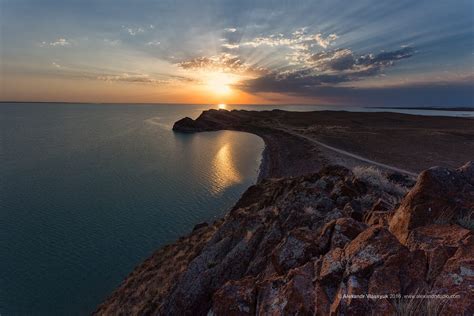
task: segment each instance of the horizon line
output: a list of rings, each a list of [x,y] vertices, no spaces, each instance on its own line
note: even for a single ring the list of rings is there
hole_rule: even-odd
[[[474,105],[445,106],[382,106],[347,105],[331,104],[325,104],[291,103],[278,103],[274,104],[268,103],[225,103],[226,105],[259,106],[332,106],[336,107],[341,106],[357,107],[370,108],[406,109],[426,108],[427,109],[441,109],[445,108],[474,109]],[[22,101],[0,100],[0,104],[11,103],[36,103],[45,104],[49,103],[56,104],[68,104],[113,105],[180,105],[184,106],[189,105],[217,105],[221,103],[179,103],[171,102],[167,103],[159,102],[155,103],[145,102],[86,102],[64,101]]]

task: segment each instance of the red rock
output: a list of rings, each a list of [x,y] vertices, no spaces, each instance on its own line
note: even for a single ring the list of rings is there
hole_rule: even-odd
[[[315,305],[314,294],[315,294],[313,281],[314,277],[314,267],[312,261],[299,268],[290,271],[289,276],[289,280],[284,289],[283,294],[287,297],[288,301],[283,311],[282,315],[313,315],[315,312]]]
[[[456,297],[448,299],[443,309],[443,313],[447,315],[474,315],[474,293],[473,289],[474,283],[474,237],[471,232],[466,238],[462,240],[460,245],[456,252],[445,264],[441,272],[436,279],[433,286],[433,292],[440,294],[452,295]]]
[[[241,316],[246,315],[255,315],[255,307],[256,291],[255,287],[256,279],[252,277],[248,277],[241,280],[233,281],[228,282],[217,291],[213,296],[212,312],[217,315]]]
[[[442,225],[434,224],[426,226],[419,227],[410,232],[406,242],[407,247],[411,250],[423,250],[427,258],[427,263],[428,269],[426,278],[428,282],[432,281],[441,271],[445,263],[455,252],[462,242],[471,232],[468,230],[456,225]]]
[[[461,227],[457,225],[445,225],[433,224],[414,229],[410,234],[405,243],[405,244],[410,250],[421,249],[426,251],[434,249],[440,246],[456,248],[461,244],[462,240],[472,233],[467,229]]]
[[[367,228],[367,225],[353,219],[349,217],[346,217],[333,220],[324,226],[320,235],[318,239],[318,243],[321,248],[327,250],[338,248],[342,248],[348,243],[356,237],[364,230]]]
[[[394,214],[394,212],[392,211],[371,211],[367,216],[365,220],[364,220],[367,225],[377,225],[388,226],[390,221]]]
[[[319,251],[318,245],[314,243],[315,237],[315,233],[307,229],[295,229],[289,233],[287,237],[276,247],[272,254],[272,262],[275,269],[277,271],[281,274],[308,261],[312,256],[316,255]]]
[[[403,247],[393,235],[386,229],[377,225],[376,227],[370,227],[360,234],[344,248],[344,253],[345,253],[344,257],[347,262],[347,266],[346,273],[363,275],[369,272],[373,266],[381,263],[390,256],[400,252]]]
[[[344,254],[342,248],[335,248],[329,252],[323,257],[319,274],[319,279],[326,282],[333,283],[337,282],[341,279],[344,268],[343,256]]]
[[[370,312],[370,306],[366,297],[367,291],[367,282],[365,279],[358,277],[354,275],[350,275],[346,283],[341,283],[340,287],[335,300],[331,306],[331,315],[365,315]]]
[[[257,303],[256,308],[257,314],[266,315],[280,315],[287,303],[287,299],[281,294],[282,290],[281,288],[285,285],[286,282],[283,276],[275,276],[272,278],[268,278],[258,284],[258,288]]]
[[[474,183],[472,175],[474,172],[474,163],[471,162],[456,170],[438,167],[429,169],[421,173],[414,188],[406,196],[390,221],[390,231],[403,243],[408,237],[410,231],[417,227],[423,226],[437,222],[450,223],[455,222],[455,216],[467,209],[471,209],[474,205]]]
[[[324,316],[329,314],[330,312],[331,301],[329,299],[322,285],[317,281],[316,280],[314,287],[314,297],[315,315],[320,316]]]
[[[424,252],[420,250],[416,250],[414,251],[401,253],[400,256],[403,260],[400,266],[400,270],[399,274],[401,290],[400,293],[413,293],[421,289],[424,289],[428,287],[426,280],[427,270],[427,260],[426,256]]]

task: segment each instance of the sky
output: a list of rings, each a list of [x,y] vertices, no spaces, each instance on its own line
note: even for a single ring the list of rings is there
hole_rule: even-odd
[[[148,103],[328,104],[383,106],[474,106],[474,0],[399,0],[395,1],[365,0],[354,1],[332,0],[293,1],[283,0],[261,1],[141,0],[0,0],[0,101],[40,101]]]

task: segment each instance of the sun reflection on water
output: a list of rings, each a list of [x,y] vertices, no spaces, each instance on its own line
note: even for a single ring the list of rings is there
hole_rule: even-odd
[[[220,148],[213,159],[212,163],[215,173],[215,179],[211,189],[214,194],[218,194],[231,185],[236,184],[242,182],[243,178],[241,174],[237,169],[233,157],[232,152],[232,148],[228,142]]]

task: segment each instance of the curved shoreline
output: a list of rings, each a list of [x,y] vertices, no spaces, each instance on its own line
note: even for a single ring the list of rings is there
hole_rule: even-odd
[[[196,120],[186,118],[175,123],[173,131],[188,133],[227,130],[245,132],[258,136],[264,141],[265,147],[262,153],[262,160],[257,180],[257,184],[266,178],[275,178],[291,176],[298,176],[318,171],[325,166],[331,164],[338,164],[349,168],[360,165],[373,165],[385,170],[401,173],[410,176],[416,176],[416,173],[385,164],[376,162],[362,156],[345,151],[279,127],[262,124],[249,124],[225,119],[233,115],[240,111],[211,110],[203,112]],[[275,113],[280,111],[269,111]],[[248,111],[241,111],[242,114]]]
[[[268,152],[267,146],[264,141],[264,148],[261,154],[260,164],[259,166],[257,178],[256,183],[258,183],[263,179],[265,178],[265,175],[267,171],[268,160],[270,159]]]
[[[242,131],[257,135],[264,140],[266,148],[263,172],[258,178],[296,176],[318,171],[326,165],[340,165],[350,169],[357,166],[374,166],[385,171],[399,173],[413,178],[421,171],[434,166],[438,166],[454,168],[471,159],[474,154],[474,143],[468,141],[474,137],[474,127],[470,118],[425,116],[386,112],[358,112],[336,111],[292,112],[278,110],[267,111],[225,110],[206,110],[197,119],[185,118],[176,122],[173,127],[175,132],[189,133],[224,130]]]

